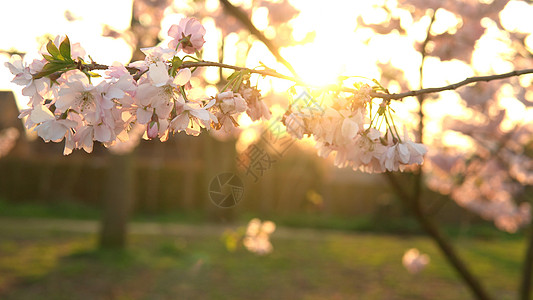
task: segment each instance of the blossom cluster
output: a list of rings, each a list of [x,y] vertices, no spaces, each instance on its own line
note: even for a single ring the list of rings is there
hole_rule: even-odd
[[[460,205],[478,214],[485,219],[493,221],[497,228],[509,232],[514,232],[531,222],[531,207],[527,198],[529,193],[528,189],[533,183],[533,162],[531,158],[533,127],[530,123],[517,124],[511,129],[503,130],[502,124],[505,120],[506,111],[496,108],[496,97],[497,89],[489,85],[482,90],[471,88],[465,88],[460,94],[468,106],[474,108],[476,113],[476,118],[467,122],[450,118],[445,122],[447,129],[460,133],[469,138],[474,145],[468,153],[434,153],[429,156],[430,164],[432,171],[427,177],[428,181],[428,187],[441,193],[448,194]]]
[[[41,49],[42,58],[26,64],[19,57],[6,64],[14,76],[13,82],[23,86],[23,95],[30,97],[29,108],[21,111],[20,118],[25,117],[25,127],[33,130],[46,141],[60,142],[65,141],[64,154],[69,155],[75,148],[91,152],[95,141],[108,147],[131,140],[132,128],[143,125],[143,138],[166,141],[171,134],[182,132],[196,136],[204,130],[219,130],[229,133],[237,129],[240,115],[247,114],[252,121],[271,119],[270,111],[262,100],[260,91],[249,82],[253,70],[235,67],[236,71],[229,77],[226,85],[217,95],[196,99],[189,97],[191,78],[199,63],[207,63],[199,59],[206,31],[199,21],[193,18],[186,18],[169,28],[168,35],[173,39],[166,45],[142,49],[146,59],[125,65],[118,63],[109,66],[99,65],[90,58],[90,63],[86,63],[86,53],[79,43],[71,44],[69,38],[59,36]],[[406,133],[402,138],[393,124],[391,110],[387,101],[382,101],[377,112],[372,119],[372,98],[369,93],[376,87],[357,83],[349,96],[330,93],[328,106],[318,111],[290,105],[283,121],[289,134],[297,139],[309,134],[315,138],[320,156],[336,153],[336,165],[340,167],[348,166],[370,172],[379,172],[403,170],[409,164],[421,164],[426,150],[425,146],[411,141]],[[379,120],[387,122],[386,133],[382,134],[378,125]],[[103,78],[97,71],[105,73]]]
[[[262,223],[260,219],[255,218],[249,222],[247,227],[245,236],[243,240],[243,245],[251,252],[255,253],[259,255],[264,255],[270,253],[273,249],[272,245],[270,241],[270,235],[275,231],[276,227],[274,223],[270,221],[264,221]]]
[[[229,131],[238,126],[236,119],[238,114],[245,112],[254,120],[270,117],[269,111],[261,100],[258,91],[242,78],[237,91],[227,90],[215,96],[204,99],[188,99],[186,91],[190,88],[191,69],[178,67],[183,62],[178,55],[179,51],[189,54],[199,51],[203,47],[205,30],[198,20],[188,17],[170,28],[169,35],[174,38],[168,43],[168,47],[155,47],[141,49],[146,56],[144,60],[131,63],[127,66],[117,63],[105,68],[105,79],[92,71],[99,68],[96,63],[84,64],[85,52],[79,44],[71,44],[67,37],[58,37],[40,50],[42,58],[26,64],[18,57],[6,64],[15,77],[12,82],[24,86],[22,94],[29,97],[28,109],[22,111],[20,117],[25,117],[25,126],[36,131],[38,135],[46,141],[60,142],[65,140],[64,155],[70,154],[75,149],[82,149],[91,153],[95,140],[107,146],[130,140],[129,134],[134,125],[140,124],[145,127],[144,135],[146,139],[158,138],[162,141],[168,140],[169,134],[183,131],[192,135],[199,135],[201,128],[213,128]],[[100,79],[98,84],[94,84],[95,78]]]
[[[367,84],[359,84],[357,92],[347,97],[340,94],[325,95],[323,100],[331,103],[325,107],[307,104],[303,106],[292,105],[283,120],[289,134],[295,138],[301,139],[305,135],[312,136],[316,142],[316,146],[319,156],[328,157],[331,153],[335,154],[334,164],[339,167],[349,167],[371,173],[380,173],[388,171],[402,171],[409,165],[423,163],[423,157],[427,150],[423,144],[412,142],[404,127],[404,135],[400,136],[392,118],[391,110],[386,100],[380,103],[372,119],[371,111],[373,98],[369,94],[373,89]],[[384,135],[379,129],[384,120],[387,125],[387,130]]]

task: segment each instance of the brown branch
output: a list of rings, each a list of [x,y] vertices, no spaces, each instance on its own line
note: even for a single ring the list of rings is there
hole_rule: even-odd
[[[225,9],[228,13],[232,15],[238,20],[255,36],[263,43],[276,58],[280,62],[295,76],[297,76],[296,72],[289,62],[282,57],[277,46],[260,31],[256,28],[250,20],[246,13],[239,8],[230,3],[228,0],[220,0]]]
[[[185,68],[206,67],[212,66],[222,68],[232,69],[238,71],[244,70],[248,72],[265,76],[269,76],[291,81],[300,84],[305,85],[305,83],[299,79],[289,76],[281,74],[271,69],[259,70],[242,67],[235,66],[222,63],[206,61],[200,61],[196,62],[186,62],[182,64],[179,68],[181,69]]]
[[[86,64],[81,64],[80,62],[80,67],[78,68],[84,68],[90,71],[95,70],[106,70],[110,67],[109,66],[92,62],[94,63]],[[132,74],[134,74],[140,71],[139,69],[133,67],[125,66],[126,69]]]
[[[457,83],[451,84],[446,86],[433,88],[428,88],[395,94],[388,94],[373,92],[370,94],[372,97],[385,99],[396,100],[408,97],[416,96],[420,95],[440,92],[448,90],[454,90],[465,85],[482,81],[486,82],[496,80],[533,73],[533,69],[523,69],[501,74],[486,76],[481,76],[471,77]]]
[[[389,172],[385,173],[390,185],[391,185],[405,205],[414,215],[422,227],[435,242],[448,261],[455,269],[460,277],[478,299],[490,299],[486,291],[474,275],[470,271],[458,255],[451,243],[442,233],[437,226],[426,214],[422,205],[423,170],[420,166],[414,176],[414,189],[411,197],[407,192],[404,185],[401,185],[393,174]],[[436,10],[433,13],[430,23],[427,29],[427,35],[422,45],[421,52],[422,58],[419,70],[420,74],[420,87],[422,91],[423,71],[426,54],[426,48],[431,36],[430,31],[435,20]],[[418,94],[419,108],[419,142],[423,142],[422,138],[424,126],[423,120],[424,116],[422,109],[425,93]]]
[[[529,226],[529,230],[527,238],[528,242],[526,248],[525,256],[524,261],[522,273],[522,278],[519,292],[520,300],[529,300],[531,293],[531,284],[533,269],[533,221]],[[530,204],[533,199],[528,199]]]
[[[468,78],[460,82],[443,87],[422,89],[396,94],[388,94],[376,92],[370,92],[370,96],[377,98],[396,100],[407,97],[439,92],[447,90],[453,90],[468,84],[483,81],[489,81],[496,80],[533,73],[533,69],[525,69],[521,70],[518,70],[507,73],[487,76],[481,76]],[[241,70],[246,70],[251,73],[278,78],[291,81],[303,86],[311,86],[298,78],[279,73],[271,69],[259,70],[225,64],[216,62],[206,61],[199,61],[197,62],[187,62],[182,64],[179,68],[210,67],[226,68],[240,71]],[[83,65],[89,70],[106,70],[110,66],[94,63]],[[355,89],[347,88],[342,88],[340,91],[352,93],[356,91]],[[131,74],[139,71],[138,69],[131,67],[126,67]],[[332,89],[339,90],[338,86],[332,86]]]
[[[424,214],[421,203],[420,201],[409,196],[405,190],[405,186],[398,182],[394,174],[390,172],[383,173],[398,196],[405,206],[410,210],[423,228],[437,244],[440,249],[450,263],[455,269],[462,279],[466,282],[477,299],[484,300],[491,299],[479,282],[469,270],[460,258],[450,242],[442,233],[434,222]]]

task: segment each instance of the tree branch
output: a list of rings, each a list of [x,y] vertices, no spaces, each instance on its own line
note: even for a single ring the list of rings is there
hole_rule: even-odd
[[[415,217],[423,228],[436,243],[449,262],[455,269],[461,278],[466,282],[477,299],[484,300],[491,299],[479,281],[472,274],[460,258],[450,242],[442,233],[433,221],[424,214],[420,201],[409,196],[405,190],[405,186],[398,182],[394,174],[390,172],[383,173],[400,199],[407,208],[413,212]]]
[[[457,83],[451,84],[446,86],[434,88],[428,88],[395,94],[388,94],[373,92],[370,94],[372,97],[385,99],[396,100],[408,97],[416,96],[420,95],[440,92],[448,90],[454,90],[465,85],[472,83],[484,81],[485,82],[496,80],[533,73],[533,69],[523,69],[501,74],[486,76],[481,76],[471,77]]]
[[[533,222],[531,222],[528,229],[529,231],[527,237],[528,242],[526,248],[523,267],[519,293],[520,300],[529,300],[531,295],[531,284],[533,269]],[[530,204],[532,199],[528,199]]]
[[[298,77],[296,72],[289,62],[282,57],[277,46],[260,31],[256,28],[245,13],[239,8],[230,3],[228,0],[219,0],[222,4],[227,12],[232,15],[238,20],[255,36],[264,44],[266,45],[269,50],[276,58],[280,62],[295,76]]]
[[[523,69],[501,74],[486,76],[470,77],[460,82],[442,87],[421,89],[397,94],[388,94],[377,92],[370,92],[370,97],[394,100],[398,100],[407,97],[417,96],[424,94],[435,93],[447,90],[453,90],[465,85],[478,82],[485,81],[485,82],[533,73],[533,69]],[[213,67],[226,68],[240,71],[241,70],[245,70],[251,73],[278,78],[291,81],[303,86],[311,86],[298,78],[279,73],[271,69],[259,70],[225,64],[216,62],[206,61],[199,61],[197,62],[189,62],[183,63],[180,67],[180,69],[186,68],[205,67]],[[109,68],[109,66],[95,63],[86,64],[83,66],[89,70],[105,70]],[[355,92],[355,89],[347,88],[340,88],[336,85],[332,85],[330,89],[351,93]],[[131,74],[139,71],[138,69],[131,67],[126,67]]]
[[[426,214],[422,205],[423,170],[420,166],[414,176],[414,189],[411,196],[405,191],[405,187],[398,182],[393,174],[389,172],[385,173],[390,185],[391,185],[405,205],[414,215],[422,227],[436,243],[444,255],[476,297],[479,299],[490,299],[485,290],[474,275],[470,271],[455,251],[451,243],[442,233],[434,222]],[[430,23],[427,29],[427,35],[422,45],[421,52],[422,58],[419,70],[420,75],[419,84],[422,91],[423,74],[424,64],[426,56],[426,47],[431,38],[430,31],[435,20],[436,10],[432,14]],[[419,108],[419,143],[423,142],[424,119],[423,109],[422,111],[425,93],[418,94]]]

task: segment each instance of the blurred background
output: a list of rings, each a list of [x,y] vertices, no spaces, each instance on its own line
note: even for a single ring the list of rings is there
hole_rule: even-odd
[[[33,299],[42,294],[51,299],[131,299],[242,299],[253,296],[263,299],[433,299],[458,299],[470,296],[434,246],[424,236],[384,176],[334,167],[331,159],[318,158],[312,139],[296,141],[277,153],[265,136],[276,122],[261,124],[242,118],[239,134],[204,133],[197,137],[177,134],[165,142],[143,140],[127,154],[117,154],[97,145],[91,155],[79,150],[68,156],[62,156],[63,144],[45,143],[33,132],[25,130],[17,115],[28,103],[7,68],[0,69],[0,297],[8,299]],[[115,60],[124,64],[145,58],[140,49],[168,43],[167,28],[190,15],[200,20],[206,29],[203,59],[252,68],[262,64],[290,76],[291,70],[283,60],[309,85],[322,86],[338,82],[340,76],[358,76],[377,80],[392,93],[459,82],[467,77],[502,73],[533,67],[533,5],[527,1],[476,0],[462,1],[330,1],[323,3],[299,0],[187,1],[183,0],[51,1],[5,1],[0,12],[0,63],[8,62],[13,54],[23,56],[26,62],[38,58],[40,46],[57,35],[68,35],[72,43],[79,42],[96,62],[111,65]],[[513,297],[517,286],[524,233],[520,228],[528,224],[533,172],[533,102],[532,75],[525,75],[418,98],[406,98],[393,104],[399,122],[428,146],[422,202],[449,235],[462,242],[461,250],[499,300]],[[272,236],[274,251],[261,258],[233,245],[246,223],[253,217],[274,221],[279,228]],[[209,198],[209,183],[218,173],[234,173],[243,180],[244,194],[238,205],[220,209]],[[268,78],[258,80],[258,86],[276,121],[287,109],[290,82]],[[192,96],[214,96],[232,71],[206,67],[194,73]],[[431,256],[431,264],[421,277],[405,276],[400,257],[407,249],[416,246]],[[259,170],[241,166],[249,147],[257,147],[272,159]],[[405,171],[399,178],[408,191],[414,175]],[[236,11],[236,7],[261,34],[257,36]],[[127,252],[101,252],[101,248],[128,248]],[[127,240],[125,223],[134,222]],[[455,289],[445,296],[438,291]]]

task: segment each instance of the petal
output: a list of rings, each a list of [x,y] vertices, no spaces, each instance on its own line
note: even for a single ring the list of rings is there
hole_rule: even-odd
[[[207,111],[203,109],[195,109],[189,111],[191,115],[192,115],[202,120],[207,121],[211,118],[210,117],[208,111]]]
[[[46,107],[42,105],[37,105],[39,106],[34,107],[30,114],[30,120],[35,123],[41,123],[47,121],[54,120],[55,118],[54,114]]]
[[[65,140],[65,145],[63,153],[63,155],[70,155],[75,147],[75,142],[71,131],[68,131]]]
[[[178,36],[178,34],[179,28],[177,24],[173,24],[169,29],[168,32],[168,36],[175,38],[179,37]]]
[[[147,110],[140,108],[138,108],[137,111],[137,119],[140,124],[144,124],[148,123],[151,119],[153,114],[152,109]]]
[[[216,105],[216,99],[213,99],[207,103],[208,104],[204,106],[204,110],[205,109],[211,108],[215,103]]]
[[[155,87],[147,83],[146,84],[142,84],[138,87],[137,92],[135,96],[135,99],[143,106],[147,106],[152,104],[154,96],[158,94],[158,88]]]
[[[406,144],[400,143],[396,145],[398,153],[399,160],[401,163],[406,164],[409,162],[410,154],[410,153],[408,148]]]
[[[356,135],[358,132],[359,128],[358,124],[354,121],[348,118],[347,118],[343,120],[342,127],[341,129],[343,137],[349,139],[353,139]]]
[[[116,87],[113,86],[108,89],[109,90],[105,93],[105,97],[109,99],[120,99],[125,95],[124,91]]]
[[[150,65],[149,70],[149,75],[148,75],[153,84],[157,87],[159,87],[163,86],[167,84],[170,77],[169,76],[167,67],[165,63],[161,62],[156,62],[158,63],[152,64]]]
[[[187,127],[189,123],[189,114],[187,113],[183,113],[179,115],[172,120],[170,126],[173,131],[181,131],[187,128]]]
[[[190,80],[191,76],[191,72],[189,68],[184,68],[186,69],[182,69],[179,71],[174,79],[173,83],[177,85],[182,86],[186,84]]]
[[[111,139],[111,131],[109,127],[104,125],[100,125],[102,126],[96,126],[94,130],[94,139],[101,142],[109,142]]]
[[[36,130],[39,136],[43,138],[46,141],[52,141],[57,142],[61,141],[66,134],[68,129],[67,127],[63,125],[59,122],[54,120],[49,120],[51,121],[47,121],[36,127]]]

